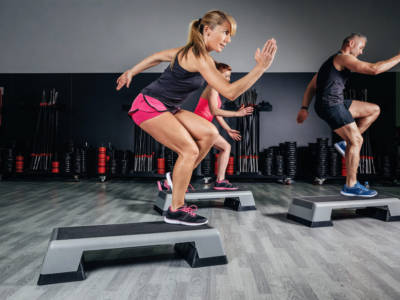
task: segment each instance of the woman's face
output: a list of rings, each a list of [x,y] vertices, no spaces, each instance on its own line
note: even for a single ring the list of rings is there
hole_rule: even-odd
[[[211,27],[206,26],[203,33],[206,46],[206,47],[209,52],[213,51],[220,52],[224,49],[227,44],[231,42],[230,23],[226,21],[222,24],[218,25],[213,29],[209,28]]]
[[[229,82],[230,82],[231,72],[231,71],[226,69],[224,70],[222,71],[224,72],[221,72],[225,79]]]

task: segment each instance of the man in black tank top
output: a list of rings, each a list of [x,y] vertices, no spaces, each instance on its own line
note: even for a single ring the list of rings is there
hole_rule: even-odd
[[[303,97],[302,106],[297,117],[297,122],[301,123],[308,117],[308,108],[314,95],[316,95],[315,110],[320,118],[327,122],[335,133],[337,133],[344,140],[335,144],[335,148],[345,157],[347,173],[346,182],[341,192],[342,195],[349,196],[353,196],[372,197],[378,194],[376,191],[368,189],[357,181],[357,172],[360,156],[360,152],[363,141],[362,135],[377,118],[380,113],[380,109],[378,105],[371,103],[354,100],[344,99],[343,92],[346,82],[351,72],[355,72],[363,74],[376,75],[389,70],[400,62],[400,54],[389,59],[375,63],[369,63],[357,59],[358,56],[362,54],[366,44],[367,38],[361,34],[354,33],[344,39],[341,50],[337,53],[333,55],[325,62],[314,76],[308,85]]]

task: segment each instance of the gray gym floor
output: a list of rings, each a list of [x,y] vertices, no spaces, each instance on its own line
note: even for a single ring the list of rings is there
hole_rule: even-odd
[[[36,285],[51,231],[55,227],[140,222],[162,220],[153,209],[153,201],[157,193],[155,184],[130,181],[115,181],[103,183],[93,181],[71,182],[26,182],[4,181],[0,183],[0,299],[180,299],[400,299],[400,222],[386,223],[378,220],[354,216],[352,211],[341,211],[335,214],[334,227],[311,229],[288,220],[284,217],[292,197],[308,195],[326,195],[339,192],[340,185],[315,186],[299,182],[290,186],[271,183],[243,183],[239,185],[253,191],[258,210],[238,213],[222,207],[222,202],[208,203],[201,200],[200,205],[214,204],[213,208],[207,207],[200,208],[200,213],[208,217],[211,225],[220,230],[229,264],[220,266],[192,269],[182,260],[174,256],[172,247],[144,248],[96,253],[89,253],[88,260],[105,259],[104,264],[88,269],[88,278],[84,281],[43,286]],[[380,187],[377,190],[400,196],[400,188]],[[149,260],[142,257],[150,254],[155,255]],[[117,257],[125,259],[118,262],[112,260]]]

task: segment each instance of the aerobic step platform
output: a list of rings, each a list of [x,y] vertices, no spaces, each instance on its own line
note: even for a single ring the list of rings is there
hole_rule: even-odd
[[[162,222],[146,222],[140,223],[88,226],[77,227],[55,228],[52,233],[47,252],[43,262],[38,284],[39,285],[82,280],[86,278],[84,268],[83,255],[85,251],[128,248],[144,246],[174,244],[177,252],[184,257],[191,267],[199,267],[223,264],[228,262],[222,244],[219,233],[216,229],[207,225],[195,226],[188,226],[169,224]]]
[[[332,210],[337,209],[352,209],[357,208],[356,213],[361,215],[373,217],[385,221],[400,221],[400,199],[391,196],[379,195],[371,198],[353,197],[347,197],[340,195],[330,195],[328,196],[315,196],[294,198],[289,208],[287,218],[311,227],[316,227],[333,226],[331,219]]]
[[[224,205],[232,208],[237,211],[256,210],[255,204],[252,192],[248,190],[246,191],[237,190],[233,191],[227,191],[205,190],[197,190],[193,192],[190,191],[185,194],[185,200],[205,200],[218,199],[225,198]],[[171,191],[166,192],[164,191],[159,191],[157,199],[154,208],[157,211],[164,216],[172,202],[172,195]]]

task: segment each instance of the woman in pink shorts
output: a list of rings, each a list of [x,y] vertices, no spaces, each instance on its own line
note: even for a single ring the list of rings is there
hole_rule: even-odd
[[[257,49],[255,55],[256,65],[247,75],[232,83],[228,82],[216,68],[214,61],[209,53],[213,51],[221,52],[230,41],[236,30],[236,23],[233,17],[221,11],[209,11],[201,18],[191,22],[188,41],[185,46],[161,51],[150,56],[122,74],[117,80],[117,91],[125,86],[129,87],[133,77],[145,70],[162,62],[170,63],[158,79],[143,89],[133,102],[130,111],[133,121],[156,140],[178,154],[178,158],[173,169],[173,177],[170,183],[171,187],[173,182],[172,203],[163,219],[168,223],[190,225],[202,225],[209,221],[205,218],[195,213],[196,208],[186,206],[184,201],[185,193],[190,181],[193,169],[198,165],[214,144],[219,135],[218,131],[212,123],[193,113],[179,108],[190,93],[203,86],[204,80],[209,84],[215,87],[218,92],[228,99],[233,100],[253,85],[272,64],[277,48],[275,39],[268,40],[262,49]]]
[[[210,122],[212,122],[214,115],[221,126],[233,140],[238,141],[241,139],[240,132],[231,128],[225,121],[223,117],[241,117],[252,114],[253,110],[253,107],[246,107],[242,106],[238,111],[229,111],[221,109],[221,100],[218,91],[209,85],[208,85],[201,94],[199,101],[194,113],[204,118]],[[219,135],[213,146],[220,151],[219,152],[217,163],[218,167],[217,174],[217,178],[214,187],[217,190],[236,190],[239,188],[225,179],[225,175],[229,160],[231,148],[231,145],[220,135]],[[231,67],[225,63],[216,63],[216,67],[221,73],[229,83],[231,74]]]

